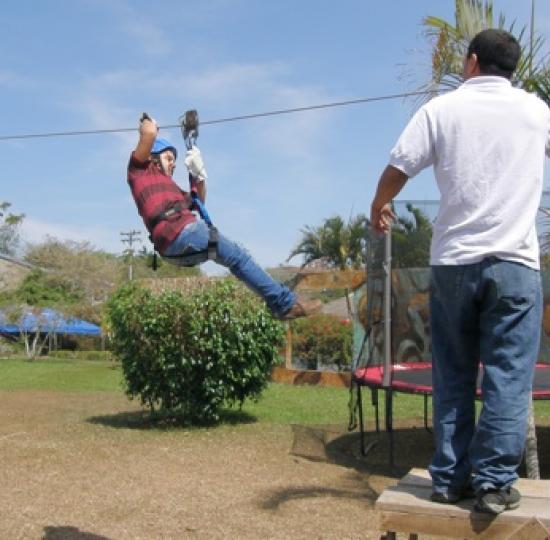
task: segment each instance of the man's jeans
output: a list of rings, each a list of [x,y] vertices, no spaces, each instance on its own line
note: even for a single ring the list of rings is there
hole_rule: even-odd
[[[278,283],[259,266],[245,249],[219,234],[216,262],[228,268],[232,274],[242,281],[251,289],[264,299],[268,307],[276,317],[286,313],[296,302],[296,295],[288,288]],[[201,219],[186,226],[168,248],[165,254],[171,256],[182,254],[187,250],[199,251],[207,248],[209,235],[208,226]],[[173,264],[177,264],[177,260],[172,260]]]
[[[435,492],[459,491],[469,480],[473,472],[473,489],[506,488],[518,478],[517,471],[523,454],[534,370],[539,350],[542,310],[542,294],[539,272],[523,265],[490,257],[476,264],[453,266],[433,266],[431,272],[430,312],[433,353],[433,390],[435,455],[429,468]],[[482,364],[482,409],[476,427],[474,399],[479,360]]]

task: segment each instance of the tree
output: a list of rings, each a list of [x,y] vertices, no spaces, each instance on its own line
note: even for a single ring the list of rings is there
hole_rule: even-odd
[[[462,81],[462,64],[469,43],[474,36],[483,29],[495,27],[492,0],[455,0],[455,23],[453,24],[437,17],[429,16],[424,19],[428,37],[433,40],[432,59],[432,78],[420,88],[428,92],[427,100],[434,96],[439,90],[456,88]],[[515,73],[514,83],[525,90],[534,92],[550,106],[550,69],[547,52],[543,52],[544,39],[535,35],[533,26],[528,39],[525,27],[516,33],[513,23],[506,28],[505,16],[500,13],[496,27],[507,30],[518,39],[522,51],[521,58]],[[530,427],[526,444],[526,453],[527,473],[530,478],[539,478],[533,411],[531,406],[529,423]]]
[[[316,227],[307,226],[301,230],[302,238],[290,254],[286,262],[298,255],[302,255],[304,260],[302,267],[309,265],[318,264],[324,267],[342,270],[349,268],[359,268],[364,262],[364,246],[369,220],[363,213],[349,219],[347,225],[339,215],[326,219],[322,226]],[[351,319],[352,310],[347,289],[345,289],[348,313]]]
[[[97,249],[87,242],[61,241],[50,237],[45,242],[29,247],[25,259],[41,270],[31,273],[16,292],[20,299],[32,305],[45,305],[62,309],[69,314],[85,318],[98,323],[101,319],[101,310],[105,301],[124,279],[126,269],[121,259],[115,255]]]
[[[424,268],[429,266],[430,246],[432,235],[432,226],[428,217],[419,209],[408,203],[406,206],[407,211],[412,214],[412,219],[400,215],[392,228],[392,268],[410,268],[415,267]]]
[[[507,30],[517,38],[521,48],[521,58],[514,76],[514,82],[517,86],[536,93],[548,103],[550,74],[547,53],[543,52],[544,40],[532,31],[529,35],[525,27],[516,32],[514,23],[507,25],[503,13],[495,20],[492,0],[455,0],[455,22],[451,23],[435,16],[427,16],[423,21],[428,39],[432,44],[432,59],[431,63],[432,73],[430,80],[423,84],[419,89],[428,92],[426,100],[430,99],[442,90],[454,89],[462,83],[462,67],[469,43],[476,34],[484,29],[496,27]]]
[[[25,347],[25,352],[28,359],[32,360],[39,356],[47,342],[51,339],[60,322],[59,317],[52,312],[48,312],[39,307],[35,307],[24,304],[17,305],[13,303],[2,308],[2,319],[9,323],[15,324],[19,327],[20,339],[23,343]]]
[[[24,214],[18,214],[6,213],[11,206],[11,203],[3,201],[5,202],[0,202],[0,253],[12,256],[16,254],[20,244],[20,239],[19,228],[24,218]]]
[[[359,268],[363,263],[363,243],[366,233],[366,228],[369,222],[367,217],[363,214],[359,214],[355,218],[351,218],[346,225],[340,215],[326,219],[322,226],[316,227],[307,226],[301,230],[302,238],[290,254],[287,261],[298,255],[303,255],[304,259],[302,266],[310,265],[316,262],[326,267],[342,270],[349,268]]]

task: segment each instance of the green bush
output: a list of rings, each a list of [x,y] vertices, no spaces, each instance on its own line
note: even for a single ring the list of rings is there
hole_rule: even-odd
[[[135,284],[125,285],[112,296],[107,305],[108,321],[112,335],[112,349],[122,362],[127,394],[132,398],[137,397],[152,410],[179,417],[189,423],[207,423],[219,420],[219,411],[225,405],[242,404],[246,398],[257,399],[265,387],[283,334],[282,325],[273,319],[263,304],[246,289],[233,280],[227,279],[201,285],[187,295],[177,292],[164,292],[158,295]]]
[[[89,350],[85,351],[81,350],[56,350],[50,352],[48,356],[56,358],[69,359],[73,359],[95,361],[113,361],[113,356],[111,351],[102,351],[94,350],[96,351]]]
[[[309,369],[316,369],[320,363],[327,364],[336,364],[339,369],[343,369],[351,364],[353,334],[351,325],[347,319],[328,314],[318,314],[306,318],[298,319],[292,322],[292,341],[293,355],[299,358],[306,363]]]

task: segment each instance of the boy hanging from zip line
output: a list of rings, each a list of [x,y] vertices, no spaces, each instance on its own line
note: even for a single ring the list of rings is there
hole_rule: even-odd
[[[172,177],[176,165],[177,149],[169,141],[158,137],[159,128],[154,120],[145,115],[140,120],[138,144],[130,156],[127,178],[134,200],[156,250],[174,264],[178,264],[178,256],[191,252],[205,251],[209,246],[210,230],[204,220],[198,218],[192,211],[193,204],[190,193],[181,190]],[[259,266],[245,249],[218,233],[215,261],[229,269],[229,271],[263,299],[274,316],[281,320],[289,320],[310,315],[320,310],[322,304],[319,300],[309,301],[299,300],[294,292],[287,287],[277,282]],[[196,192],[201,201],[205,202],[207,174],[199,148],[193,145],[186,153],[184,162],[196,186]]]

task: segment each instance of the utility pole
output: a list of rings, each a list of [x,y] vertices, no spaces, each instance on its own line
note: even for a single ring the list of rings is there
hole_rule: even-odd
[[[122,237],[121,241],[124,243],[128,243],[129,247],[123,253],[129,257],[129,280],[133,280],[133,268],[132,264],[134,253],[133,244],[138,241],[141,242],[140,236],[141,232],[134,230],[127,232],[120,232],[121,237]]]

